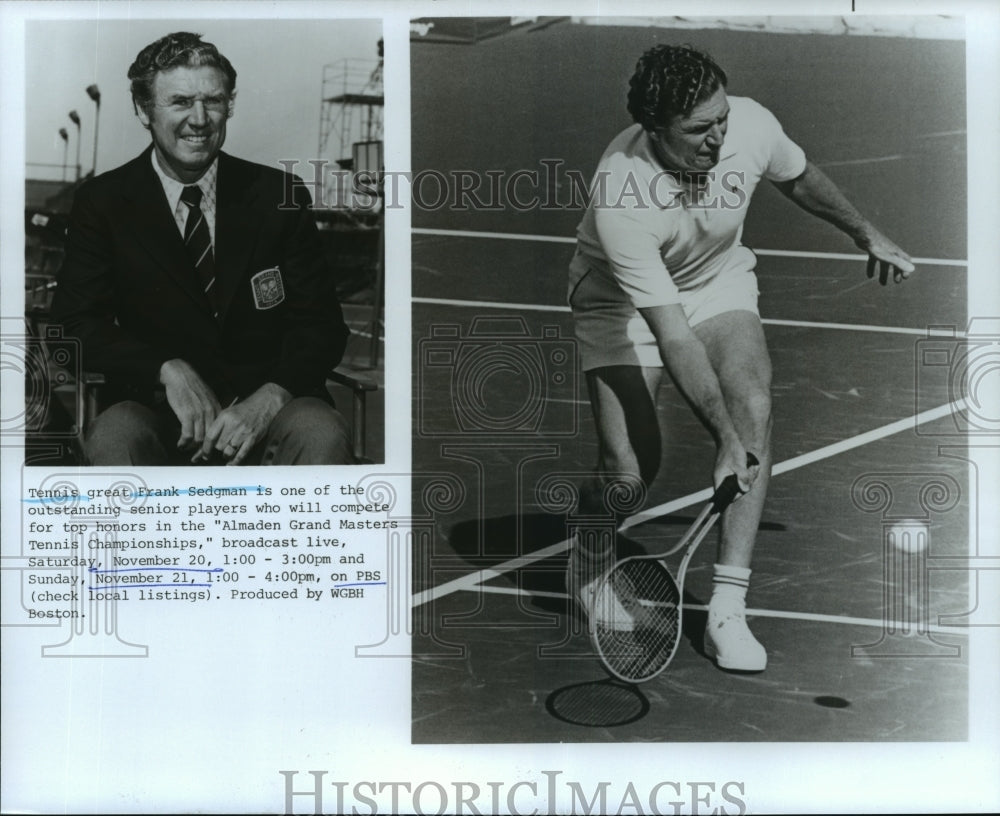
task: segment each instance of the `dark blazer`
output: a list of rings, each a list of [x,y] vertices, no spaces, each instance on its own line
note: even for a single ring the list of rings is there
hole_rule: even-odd
[[[84,369],[105,373],[116,399],[129,398],[151,403],[163,361],[180,357],[192,365],[215,392],[223,408],[236,397],[244,398],[266,382],[278,383],[296,396],[314,395],[328,399],[324,375],[341,360],[348,333],[304,186],[282,171],[219,154],[215,247],[216,285],[220,302],[219,320],[213,318],[156,173],[151,164],[152,145],[135,160],[86,182],[76,193],[70,219],[64,264],[59,274],[52,319],[63,326],[64,335],[82,341]]]

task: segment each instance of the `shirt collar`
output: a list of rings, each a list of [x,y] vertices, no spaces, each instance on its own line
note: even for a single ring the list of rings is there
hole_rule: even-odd
[[[154,149],[151,153],[151,159],[153,167],[160,181],[166,195],[171,212],[175,211],[179,203],[182,192],[185,186],[189,186],[168,176],[161,168]],[[194,184],[200,188],[205,199],[214,201],[217,181],[218,165],[218,157],[216,157],[201,178]]]

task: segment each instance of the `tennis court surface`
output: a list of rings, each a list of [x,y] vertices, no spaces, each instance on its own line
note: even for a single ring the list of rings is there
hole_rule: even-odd
[[[517,193],[532,206],[417,206],[413,216],[414,483],[413,618],[413,742],[421,743],[649,741],[964,741],[968,733],[968,644],[964,627],[975,619],[976,586],[968,557],[977,547],[968,514],[977,497],[962,433],[976,417],[957,401],[955,363],[967,329],[964,45],[962,41],[573,25],[567,22],[463,45],[414,42],[411,47],[412,168],[508,179],[519,170],[538,171],[538,184],[523,176]],[[571,488],[596,461],[596,442],[565,303],[566,272],[580,210],[570,205],[572,173],[588,178],[608,140],[628,123],[624,92],[635,59],[654,42],[689,42],[710,52],[730,75],[729,94],[751,96],[775,112],[787,132],[877,226],[918,260],[918,272],[908,283],[883,287],[865,277],[865,262],[845,237],[763,185],[752,203],[743,241],[757,251],[762,313],[774,368],[774,475],[758,538],[748,604],[751,627],[770,654],[767,671],[750,677],[722,673],[702,652],[701,634],[710,587],[715,536],[711,534],[692,562],[685,589],[685,635],[673,663],[662,676],[635,688],[609,681],[564,591],[563,570],[573,528]],[[672,384],[659,394],[665,458],[647,501],[624,534],[624,545],[656,551],[682,534],[706,500],[715,447]],[[900,548],[892,526],[901,519],[914,520],[912,546]]]

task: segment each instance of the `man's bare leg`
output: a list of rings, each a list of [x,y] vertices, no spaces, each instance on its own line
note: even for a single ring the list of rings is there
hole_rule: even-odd
[[[613,526],[591,536],[579,536],[570,551],[566,579],[568,592],[583,606],[588,615],[592,614],[592,596],[598,578],[615,558],[615,527],[620,521],[620,515],[608,500],[610,491],[619,491],[619,498],[634,496],[637,504],[645,498],[645,490],[655,477],[660,464],[661,437],[656,408],[656,396],[663,373],[662,368],[643,368],[636,366],[612,366],[587,372],[588,389],[597,431],[599,449],[598,462],[594,475],[582,484],[579,513],[613,521]],[[629,628],[631,619],[621,607],[601,610],[609,618],[604,623]]]
[[[724,514],[705,639],[706,653],[715,658],[724,669],[759,671],[766,667],[766,652],[749,631],[745,622],[745,596],[749,583],[751,559],[769,482],[771,463],[771,365],[760,319],[750,311],[734,311],[722,314],[696,326],[695,331],[704,345],[720,383],[729,413],[746,450],[755,454],[760,462],[759,472],[750,491],[729,507]]]

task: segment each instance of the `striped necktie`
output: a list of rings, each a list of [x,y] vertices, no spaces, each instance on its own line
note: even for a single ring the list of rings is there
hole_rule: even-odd
[[[186,249],[195,267],[201,287],[205,293],[213,313],[213,317],[218,318],[218,305],[215,288],[215,269],[211,238],[207,221],[200,207],[202,192],[198,185],[184,186],[180,199],[189,209],[184,231],[184,241]]]

